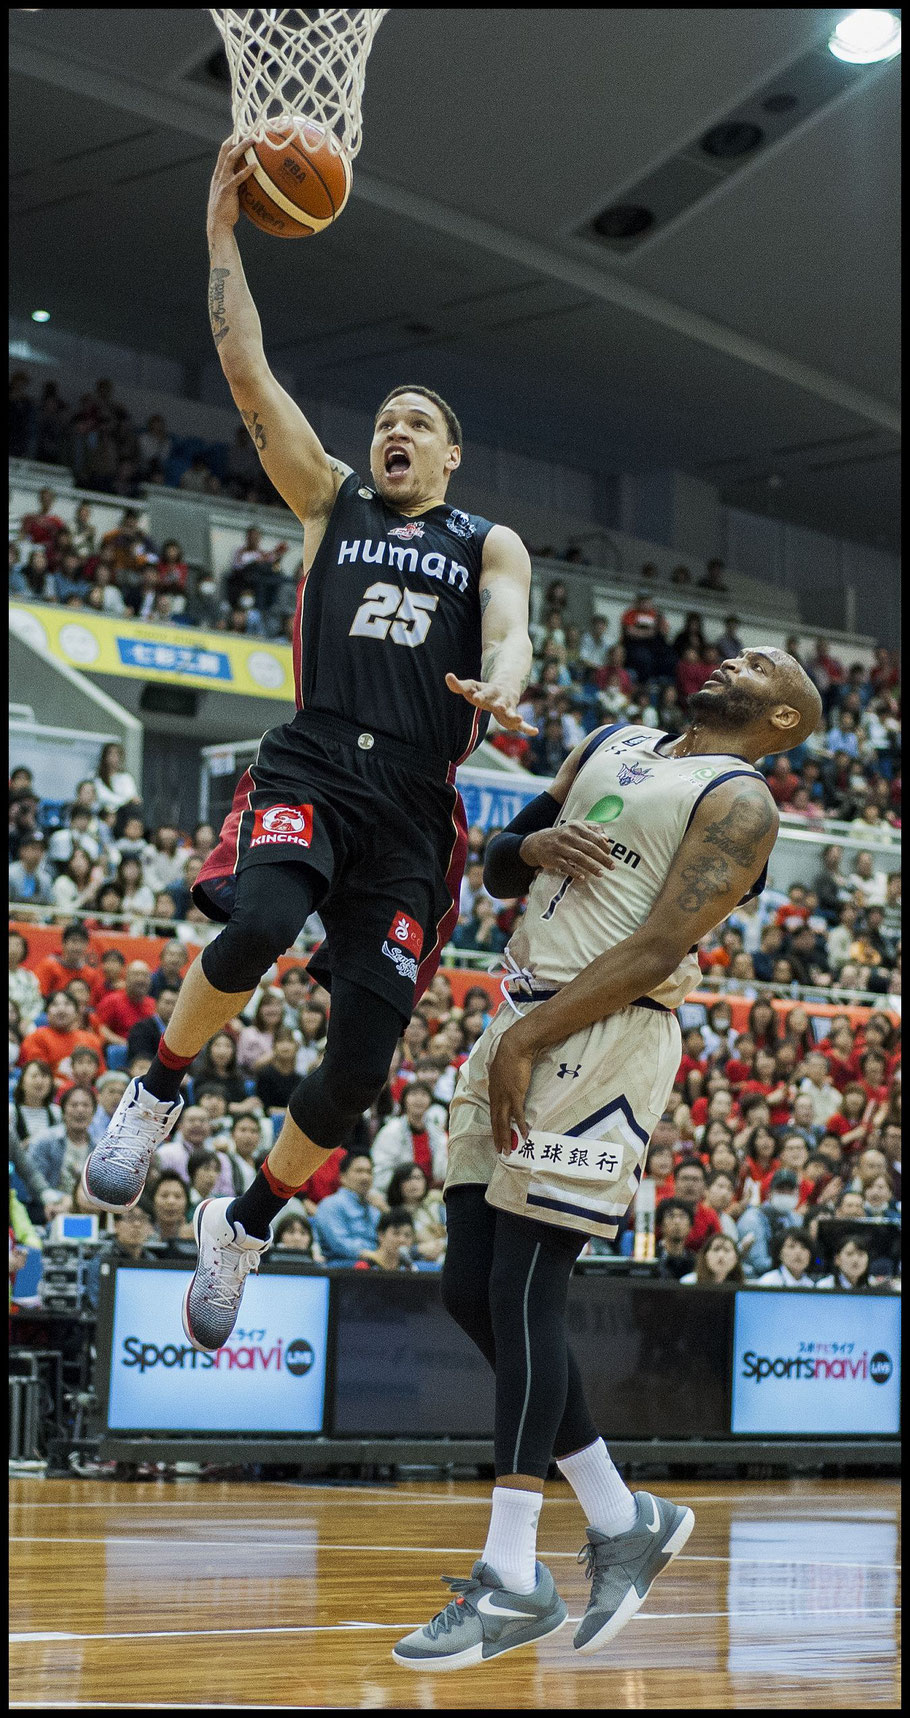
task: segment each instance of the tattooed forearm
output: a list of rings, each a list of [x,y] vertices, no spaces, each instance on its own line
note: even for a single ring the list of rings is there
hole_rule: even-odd
[[[488,607],[492,599],[492,593],[489,589],[481,590],[480,597],[480,603],[481,615],[483,615]]]
[[[739,865],[747,868],[754,862],[757,849],[772,827],[775,814],[769,795],[761,789],[759,793],[750,792],[737,800],[725,817],[707,828],[704,835],[705,842],[731,858]]]
[[[714,898],[725,895],[731,886],[730,867],[725,859],[719,857],[700,864],[693,864],[683,867],[680,874],[682,888],[676,899],[675,905],[679,911],[687,913],[698,913]]]
[[[210,274],[209,293],[209,310],[211,327],[216,347],[220,344],[229,332],[226,315],[224,299],[225,295],[225,283],[230,271],[221,267],[213,267]]]
[[[263,451],[267,446],[267,440],[264,428],[257,411],[241,411],[241,415],[258,450]]]
[[[489,681],[494,678],[502,646],[498,643],[489,646],[483,651],[481,671],[481,676],[484,681]]]

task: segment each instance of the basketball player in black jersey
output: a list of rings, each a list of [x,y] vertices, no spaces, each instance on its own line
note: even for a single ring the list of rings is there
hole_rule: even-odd
[[[304,568],[293,635],[297,715],[263,737],[256,761],[238,786],[231,813],[193,891],[198,906],[226,927],[191,966],[157,1055],[142,1081],[133,1081],[83,1174],[87,1196],[103,1209],[123,1210],[139,1199],[154,1151],[177,1124],[183,1073],[206,1042],[247,1003],[264,974],[317,908],[328,935],[309,968],[333,993],[325,1058],[294,1092],[280,1136],[253,1184],[238,1200],[205,1200],[196,1210],[199,1262],[184,1303],[184,1329],[196,1348],[216,1352],[233,1330],[246,1276],[269,1244],[269,1224],[378,1095],[415,1000],[430,981],[455,920],[467,835],[454,769],[482,739],[492,712],[504,728],[534,734],[516,711],[533,655],[528,634],[529,556],[514,531],[448,506],[445,491],[460,463],[461,431],[452,409],[431,390],[394,388],[376,415],[368,482],[326,454],[310,425],[265,363],[259,319],[245,279],[233,230],[239,216],[238,187],[249,174],[241,146],[223,145],[213,177],[208,212],[210,322],[222,368],[266,472],[304,526]]]

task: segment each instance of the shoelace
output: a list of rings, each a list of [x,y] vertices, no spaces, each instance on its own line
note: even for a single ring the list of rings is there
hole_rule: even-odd
[[[129,1168],[136,1168],[135,1153],[137,1149],[144,1155],[151,1156],[155,1148],[155,1140],[149,1140],[135,1121],[124,1120],[117,1136],[112,1139],[102,1141],[97,1150],[100,1160],[105,1163],[117,1163]]]
[[[472,1578],[461,1578],[442,1576],[442,1581],[450,1587],[454,1594],[459,1595],[451,1600],[426,1626],[425,1632],[429,1638],[433,1639],[448,1632],[463,1621],[465,1616],[465,1598],[483,1590],[483,1584]]]
[[[242,1292],[246,1275],[259,1269],[260,1253],[244,1250],[239,1252],[239,1257],[226,1268],[233,1280],[225,1280],[226,1273],[222,1270],[222,1256],[225,1249],[217,1248],[212,1265],[200,1287],[202,1295],[209,1304],[228,1310],[233,1310],[238,1292]]]

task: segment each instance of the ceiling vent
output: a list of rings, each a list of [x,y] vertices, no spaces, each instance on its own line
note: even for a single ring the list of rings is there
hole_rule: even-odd
[[[826,106],[854,82],[876,68],[837,60],[823,43],[813,48],[784,72],[778,71],[766,86],[633,185],[625,186],[619,199],[588,219],[575,233],[580,239],[618,254],[632,252],[716,190],[754,160],[758,154]]]

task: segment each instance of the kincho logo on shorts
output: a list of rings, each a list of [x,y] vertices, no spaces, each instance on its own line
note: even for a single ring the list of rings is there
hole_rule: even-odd
[[[382,946],[382,952],[392,960],[401,976],[416,983],[418,972],[417,958],[420,953],[423,941],[423,932],[418,922],[402,910],[396,913]]]
[[[267,845],[288,844],[309,848],[312,842],[313,826],[313,805],[290,806],[284,805],[255,811],[250,848]]]

